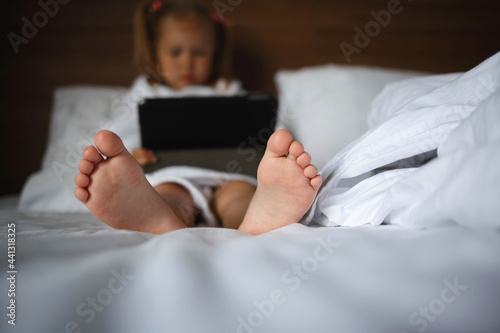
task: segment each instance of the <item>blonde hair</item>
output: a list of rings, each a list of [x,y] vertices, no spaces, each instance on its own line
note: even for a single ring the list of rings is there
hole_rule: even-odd
[[[214,35],[215,46],[211,73],[206,84],[213,85],[220,77],[231,81],[231,45],[227,29],[219,20],[212,19],[209,11],[202,5],[196,2],[187,0],[157,0],[142,2],[138,7],[135,13],[133,25],[134,29],[134,61],[140,73],[144,74],[150,84],[159,83],[167,84],[160,75],[157,67],[156,50],[156,44],[159,37],[159,28],[160,24],[167,16],[174,15],[178,17],[185,17],[190,15],[194,15],[199,19],[211,27]]]

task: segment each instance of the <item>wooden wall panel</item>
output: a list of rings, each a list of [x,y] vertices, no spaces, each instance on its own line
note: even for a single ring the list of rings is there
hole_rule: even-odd
[[[53,91],[57,86],[77,84],[91,84],[128,86],[137,74],[132,64],[132,14],[138,0],[71,0],[68,4],[60,6],[59,11],[26,45],[21,45],[19,53],[15,54],[7,38],[9,32],[21,33],[23,15],[30,18],[41,9],[37,0],[8,0],[0,3],[0,16],[2,40],[0,44],[0,74],[2,78],[2,97],[0,101],[0,138],[4,148],[0,165],[0,195],[19,191],[27,176],[39,168],[46,141]],[[355,26],[362,28],[373,19],[371,13],[386,9],[390,0],[355,0],[351,1],[331,0],[244,0],[224,16],[236,22],[232,31],[235,40],[234,61],[236,76],[242,80],[246,89],[275,92],[272,75],[280,68],[296,68],[333,62],[348,64],[338,45],[343,42],[353,44]],[[498,18],[500,3],[494,0],[401,0],[402,12],[391,16],[391,23],[383,28],[359,54],[353,54],[351,63],[439,72],[465,71],[500,50],[500,24]],[[210,7],[215,0],[201,0]]]

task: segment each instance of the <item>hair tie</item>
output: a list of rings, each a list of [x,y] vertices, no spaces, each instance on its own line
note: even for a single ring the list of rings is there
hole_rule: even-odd
[[[156,12],[158,10],[162,7],[162,2],[159,0],[154,1],[152,4],[151,4],[149,8],[150,12]]]
[[[226,27],[230,27],[234,26],[234,22],[233,20],[221,18],[219,14],[215,12],[213,12],[212,11],[211,16],[212,21],[217,22],[221,24]]]

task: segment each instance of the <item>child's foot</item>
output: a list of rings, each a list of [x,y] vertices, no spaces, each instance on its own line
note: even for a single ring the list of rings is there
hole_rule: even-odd
[[[120,138],[112,132],[106,131],[99,131],[94,138],[95,145],[99,150],[92,146],[87,147],[83,153],[83,158],[79,164],[80,173],[75,177],[75,184],[79,187],[75,188],[75,196],[86,205],[91,212],[102,221],[116,229],[125,229],[159,234],[186,227],[186,225],[177,218],[172,210],[147,181],[140,166],[125,148]],[[101,154],[108,157],[104,160]]]
[[[316,166],[311,165],[311,157],[305,152],[302,144],[296,141],[292,143],[292,136],[287,130],[278,130],[270,137],[265,154],[258,167],[258,182],[257,189],[239,230],[252,234],[259,234],[298,222],[310,207],[322,182],[321,176],[317,174]]]

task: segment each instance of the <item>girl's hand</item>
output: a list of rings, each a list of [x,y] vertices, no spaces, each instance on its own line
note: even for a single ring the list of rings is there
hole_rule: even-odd
[[[157,158],[153,151],[149,149],[144,148],[140,148],[135,150],[132,152],[132,155],[142,167],[150,164],[154,164],[157,162]]]

